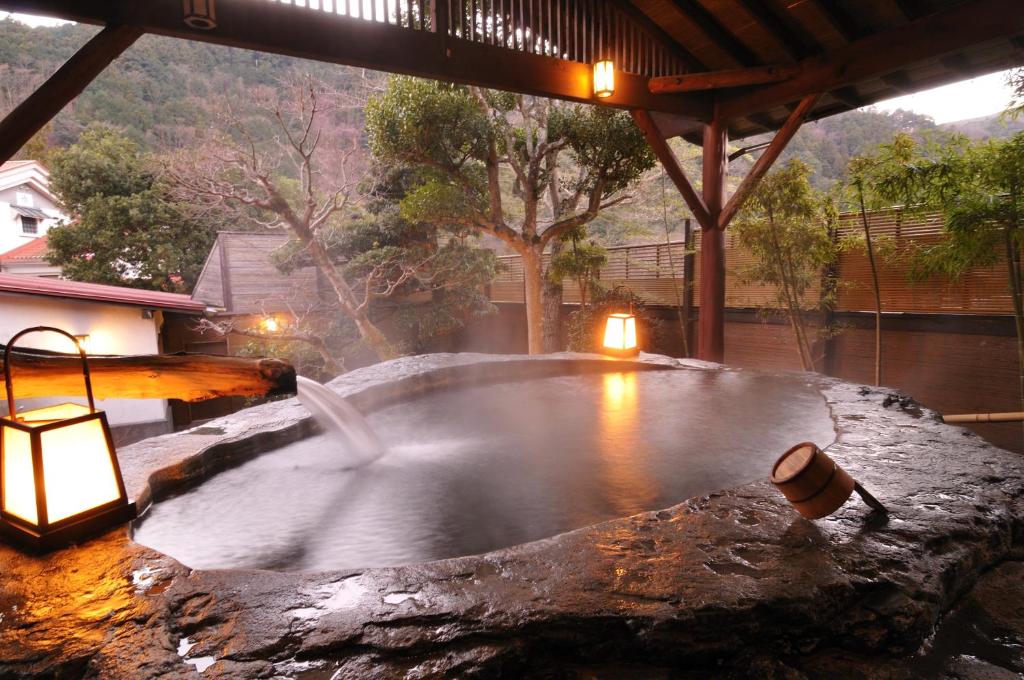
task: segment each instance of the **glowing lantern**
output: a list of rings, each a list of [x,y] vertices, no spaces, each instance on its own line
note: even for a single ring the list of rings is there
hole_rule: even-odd
[[[270,333],[277,333],[280,329],[280,325],[276,318],[269,316],[261,320],[261,325],[264,331]]]
[[[611,96],[614,92],[615,87],[614,78],[614,63],[610,60],[603,60],[594,63],[593,81],[594,95],[599,98],[605,98]]]
[[[184,4],[184,22],[190,27],[202,30],[210,30],[216,28],[215,0],[183,0]]]
[[[607,319],[603,343],[604,352],[609,355],[623,357],[632,357],[639,355],[639,349],[637,341],[636,320],[634,314],[624,313],[613,313]]]
[[[59,329],[40,326],[21,331],[12,338],[4,351],[4,374],[9,414],[0,418],[0,531],[36,549],[57,547],[132,519],[135,515],[135,504],[128,501],[105,413],[95,408],[85,350],[78,345],[89,406],[67,403],[16,413],[11,371],[11,348],[21,336],[34,332],[56,332],[76,341],[73,336]]]

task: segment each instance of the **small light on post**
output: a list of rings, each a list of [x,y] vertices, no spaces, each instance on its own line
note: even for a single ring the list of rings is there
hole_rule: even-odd
[[[603,60],[595,63],[593,73],[593,87],[595,96],[599,98],[607,98],[614,94],[615,85],[614,72],[614,63],[610,60]]]
[[[65,403],[17,413],[11,370],[11,349],[21,336],[34,332],[56,332],[78,343],[75,336],[56,328],[40,326],[22,330],[11,339],[4,351],[4,375],[9,414],[0,418],[0,533],[32,548],[45,549],[59,547],[133,519],[136,514],[135,504],[128,501],[105,412],[95,409],[86,353],[79,345],[88,405]]]
[[[630,313],[615,313],[608,316],[606,323],[603,345],[603,352],[609,355],[619,357],[634,357],[639,355],[636,327],[636,317]]]
[[[215,0],[183,0],[184,4],[184,22],[190,27],[201,30],[211,30],[217,27],[215,11]]]

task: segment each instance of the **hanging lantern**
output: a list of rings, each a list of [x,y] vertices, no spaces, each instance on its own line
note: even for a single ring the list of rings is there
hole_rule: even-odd
[[[132,519],[136,516],[135,504],[128,501],[105,412],[95,409],[86,354],[76,341],[82,363],[88,406],[67,403],[16,413],[11,367],[11,349],[19,338],[31,332],[56,332],[74,341],[75,337],[59,329],[41,326],[23,330],[12,338],[4,351],[4,374],[9,414],[0,418],[0,530],[9,537],[35,548],[47,549],[66,544]]]
[[[611,96],[614,92],[615,87],[614,78],[614,63],[610,60],[604,60],[594,63],[593,80],[593,87],[595,96],[599,98],[605,98]]]
[[[636,328],[636,317],[630,313],[615,313],[608,316],[606,323],[603,345],[603,353],[619,357],[636,357],[639,353]]]
[[[205,30],[210,30],[217,27],[215,11],[215,0],[183,0],[184,4],[184,22],[189,26],[196,29]]]

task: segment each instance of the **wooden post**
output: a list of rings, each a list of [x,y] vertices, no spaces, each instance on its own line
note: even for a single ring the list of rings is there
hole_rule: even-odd
[[[113,61],[144,33],[138,28],[119,26],[107,26],[89,41],[63,65],[50,78],[0,122],[0,163],[7,161],[81,92]]]
[[[724,358],[725,259],[724,248],[724,231],[719,225],[719,219],[723,208],[727,162],[726,150],[728,133],[725,119],[716,115],[704,131],[703,156],[703,200],[710,218],[708,224],[702,226],[700,310],[698,328],[698,358],[708,361],[722,362]]]

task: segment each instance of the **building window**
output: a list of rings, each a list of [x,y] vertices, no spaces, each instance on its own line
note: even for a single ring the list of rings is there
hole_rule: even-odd
[[[21,207],[34,207],[33,193],[18,191],[15,196],[16,204]]]
[[[35,218],[25,216],[21,216],[22,232],[23,234],[34,235],[38,234],[38,230],[39,220]]]

